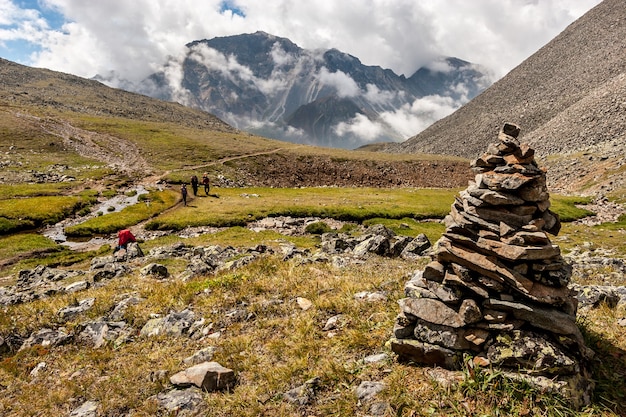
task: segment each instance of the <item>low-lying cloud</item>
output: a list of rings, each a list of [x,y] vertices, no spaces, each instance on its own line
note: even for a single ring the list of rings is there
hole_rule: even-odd
[[[431,95],[417,99],[410,104],[406,104],[392,112],[385,112],[381,114],[381,118],[387,123],[392,126],[406,139],[422,131],[436,121],[450,114],[465,102],[455,100],[450,97],[435,95]]]
[[[322,64],[317,52],[304,52],[297,56],[287,53],[277,43],[270,49],[274,67],[267,78],[257,77],[251,68],[240,63],[234,55],[227,56],[203,43],[197,43],[189,49],[186,58],[201,65],[208,71],[216,72],[237,86],[240,91],[248,90],[261,92],[275,107],[271,114],[261,114],[252,108],[248,114],[235,114],[224,109],[207,107],[203,108],[216,114],[228,123],[238,128],[294,142],[307,143],[304,131],[285,125],[283,118],[289,115],[283,104],[291,87],[302,78],[310,77],[309,82],[316,86],[311,90],[309,99],[314,100],[319,92],[325,89],[332,91],[339,97],[350,99],[357,103],[367,103],[378,115],[357,113],[351,120],[339,123],[332,128],[333,133],[355,147],[378,141],[402,141],[418,133],[436,121],[450,114],[469,100],[469,88],[461,82],[449,87],[450,96],[431,95],[407,102],[407,92],[381,90],[376,84],[368,84],[363,88],[348,74],[341,71],[332,72],[323,65],[315,72],[311,67]],[[183,87],[183,62],[186,56],[182,54],[176,58],[171,57],[162,74],[172,99],[186,105],[194,104],[191,93]],[[428,66],[432,71],[450,72],[452,68],[444,61],[438,59]],[[221,89],[219,94],[231,94],[222,98],[228,102],[233,103],[246,98],[237,96],[236,90]]]
[[[322,67],[317,78],[321,84],[335,89],[338,96],[343,98],[356,96],[360,94],[360,89],[356,82],[347,74],[341,71],[331,72],[325,67]]]
[[[378,119],[372,120],[362,114],[358,114],[348,122],[341,122],[333,129],[338,136],[344,136],[359,146],[364,144],[391,140],[400,141],[405,140],[422,131],[436,121],[450,114],[465,102],[448,97],[437,95],[431,95],[414,100],[412,103],[407,103],[392,111],[381,112]]]

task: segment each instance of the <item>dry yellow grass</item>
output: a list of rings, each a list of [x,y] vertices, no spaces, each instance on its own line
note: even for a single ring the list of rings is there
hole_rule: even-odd
[[[0,334],[17,333],[25,335],[40,328],[58,326],[58,310],[81,299],[93,297],[97,300],[92,309],[64,325],[69,332],[80,329],[80,323],[103,316],[127,293],[137,294],[146,300],[126,311],[123,319],[137,331],[155,314],[163,315],[188,308],[211,324],[219,338],[192,339],[162,336],[147,338],[138,337],[119,345],[111,343],[97,350],[72,344],[51,348],[35,347],[4,358],[0,366],[0,383],[4,387],[0,402],[0,412],[6,416],[49,415],[66,415],[85,400],[99,401],[102,415],[115,415],[128,412],[140,416],[157,415],[157,407],[151,396],[169,389],[168,378],[151,380],[151,373],[162,369],[168,377],[186,367],[181,360],[208,345],[216,348],[214,360],[234,370],[239,381],[231,392],[204,393],[205,415],[234,416],[368,415],[370,404],[359,404],[354,391],[362,381],[383,381],[387,388],[378,398],[387,404],[385,415],[416,416],[420,415],[451,416],[479,415],[616,416],[624,409],[615,404],[625,383],[617,377],[625,370],[623,353],[626,348],[626,331],[611,324],[625,311],[605,309],[589,312],[585,329],[602,362],[597,368],[599,387],[593,406],[577,413],[555,398],[496,376],[475,375],[459,385],[441,386],[430,377],[426,368],[399,363],[392,359],[372,364],[362,362],[366,356],[388,351],[385,345],[390,336],[407,274],[427,262],[413,263],[376,257],[363,264],[338,269],[328,264],[299,265],[270,256],[238,270],[228,271],[183,282],[172,279],[161,281],[134,273],[76,295],[59,295],[28,304],[8,307],[0,323]],[[284,400],[283,393],[316,376],[321,380],[312,402],[299,407]],[[383,291],[387,301],[367,302],[354,298],[360,291]],[[343,314],[339,327],[330,331],[322,330],[329,317]],[[296,302],[299,296],[310,300],[313,307],[304,311]],[[40,362],[46,362],[46,368],[35,378],[29,372]]]

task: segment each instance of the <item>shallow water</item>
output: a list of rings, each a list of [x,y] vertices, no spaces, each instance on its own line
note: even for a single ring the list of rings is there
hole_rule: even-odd
[[[87,239],[68,238],[64,232],[64,228],[70,226],[80,224],[94,217],[97,217],[99,212],[106,215],[118,212],[127,207],[138,203],[139,196],[149,192],[142,186],[140,185],[125,191],[127,192],[136,191],[136,195],[130,196],[123,194],[117,195],[96,205],[88,215],[74,218],[66,219],[54,225],[46,227],[42,232],[42,234],[57,243],[75,250],[79,250],[90,247],[99,246],[107,244],[113,244],[117,241],[115,236],[111,237],[95,236],[91,238]]]

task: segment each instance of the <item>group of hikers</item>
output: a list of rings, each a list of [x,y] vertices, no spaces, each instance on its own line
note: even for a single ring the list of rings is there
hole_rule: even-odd
[[[207,197],[209,195],[210,187],[210,181],[207,173],[205,172],[202,177],[202,181],[201,182],[204,188],[204,191]],[[198,177],[195,175],[193,175],[190,180],[190,181],[194,196],[197,196],[199,185],[200,183]],[[183,183],[181,187],[181,192],[183,204],[186,206],[187,204],[187,197],[188,193],[186,183]]]
[[[126,229],[118,231],[118,243],[113,252],[114,254],[121,250],[127,250],[128,245],[136,241],[135,237],[130,230]],[[203,185],[206,196],[209,196],[210,186],[210,181],[207,173],[204,173],[202,177],[201,184]],[[190,180],[190,181],[194,196],[197,196],[200,182],[197,176],[193,175]],[[183,204],[187,206],[187,195],[188,193],[186,183],[183,183],[181,187],[181,192]],[[138,246],[138,250],[141,254],[141,250]]]
[[[129,243],[137,243],[136,239],[132,232],[128,229],[125,229],[118,231],[118,243],[113,252],[114,255],[121,250],[127,251]],[[209,195],[210,187],[210,183],[208,173],[204,173],[201,182],[204,187],[204,191],[207,197]],[[193,175],[190,181],[194,196],[197,196],[199,186],[200,182],[197,176]],[[185,206],[187,205],[187,190],[186,185],[184,182],[181,187],[182,200]],[[143,256],[141,249],[137,245],[137,250],[140,256]]]

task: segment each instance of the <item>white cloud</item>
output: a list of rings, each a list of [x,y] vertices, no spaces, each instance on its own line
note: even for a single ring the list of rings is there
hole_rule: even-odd
[[[23,9],[18,6],[9,0],[0,0],[0,25],[5,26],[17,26],[23,22],[43,22],[43,19],[40,19],[40,15],[36,10],[30,9]],[[47,23],[38,25],[43,28],[47,27]]]
[[[436,121],[454,112],[462,103],[458,102],[451,98],[435,95],[431,95],[416,100],[411,104],[405,104],[395,111],[382,113],[381,118],[387,123],[392,126],[406,139],[422,131]]]
[[[360,90],[356,82],[347,74],[341,71],[329,72],[326,67],[322,67],[319,72],[318,77],[319,82],[330,87],[335,88],[339,97],[353,97],[360,94]]]
[[[454,69],[445,59],[441,58],[432,61],[426,64],[424,67],[434,72],[448,73],[454,70]]]
[[[461,83],[458,83],[452,86],[451,87],[451,91],[457,94],[460,98],[461,99],[457,101],[461,101],[465,102],[469,101],[469,93],[470,93],[469,89],[465,84]]]
[[[40,13],[32,9],[22,9],[18,7],[12,2],[8,0],[0,0],[0,57],[3,48],[9,51],[31,44],[38,45],[44,42],[49,30],[48,22],[41,17]]]
[[[184,105],[189,105],[191,101],[190,98],[192,96],[190,92],[182,86],[184,75],[182,64],[184,58],[182,53],[177,59],[172,58],[163,70],[166,81],[171,92],[171,99],[174,101]]]
[[[375,84],[367,84],[366,88],[366,92],[364,94],[364,98],[371,103],[380,104],[390,104],[400,99],[406,94],[401,91],[383,91],[378,88]]]
[[[416,100],[409,104],[405,104],[394,110],[380,113],[379,119],[371,120],[363,114],[357,114],[348,122],[342,122],[335,126],[334,131],[336,135],[351,139],[354,144],[358,146],[395,137],[395,140],[400,141],[407,139],[422,131],[436,121],[452,113],[466,101],[465,97],[458,100],[448,97],[436,95],[431,95]],[[457,88],[461,94],[466,88],[459,84]]]
[[[191,47],[189,58],[198,62],[205,66],[208,70],[220,72],[227,77],[233,82],[239,84],[241,81],[253,83],[255,78],[251,69],[239,63],[234,56],[226,56],[220,52],[203,44],[199,44]]]
[[[361,142],[373,142],[380,138],[384,132],[384,127],[380,124],[370,120],[364,114],[356,114],[354,118],[347,123],[343,122],[339,123],[334,129],[335,133],[340,136],[351,135],[356,135]]]
[[[314,2],[295,0],[233,0],[226,3],[222,0],[118,0],[96,1],[74,0],[39,0],[40,10],[17,8],[18,1],[0,0],[0,55],[4,55],[2,43],[22,39],[44,48],[32,58],[31,65],[45,67],[88,77],[113,71],[135,81],[157,70],[171,56],[177,56],[188,42],[261,30],[282,37],[286,37],[305,49],[335,48],[358,57],[365,65],[378,65],[408,76],[440,55],[453,56],[489,67],[500,77],[548,42],[569,24],[601,0],[419,0],[321,0]],[[66,24],[52,27],[42,20],[51,9],[65,17]],[[230,4],[236,11],[224,9],[224,4]]]
[[[234,55],[226,56],[220,52],[203,44],[198,44],[191,47],[189,58],[203,65],[209,70],[220,72],[232,82],[236,85],[243,87],[249,84],[254,86],[267,96],[272,96],[283,90],[287,87],[288,78],[283,76],[283,73],[279,70],[274,71],[267,79],[256,77],[252,69],[239,63]],[[174,74],[174,80],[182,81],[182,73],[180,74]],[[285,63],[286,59],[281,62]],[[183,67],[180,67],[181,72]]]
[[[272,46],[271,55],[272,59],[278,67],[289,65],[295,62],[295,57],[282,49],[281,44],[277,42]]]
[[[232,120],[231,125],[240,128],[262,135],[267,131],[271,131],[274,137],[280,137],[293,143],[307,143],[309,139],[306,133],[301,129],[291,126],[280,125],[271,121],[263,121],[261,120],[228,114],[225,118],[226,121]]]

